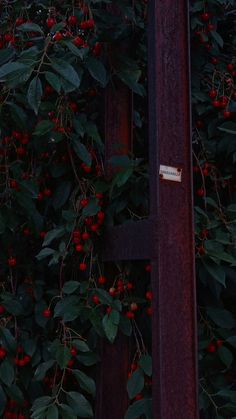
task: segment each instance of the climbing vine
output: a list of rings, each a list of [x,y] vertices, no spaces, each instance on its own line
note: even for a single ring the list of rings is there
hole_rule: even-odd
[[[85,418],[94,417],[95,384],[96,366],[98,362],[97,341],[104,337],[113,344],[119,330],[130,337],[135,326],[135,349],[131,364],[127,389],[132,405],[126,417],[134,417],[137,402],[141,413],[150,412],[151,360],[146,345],[137,336],[138,326],[136,322],[137,313],[142,305],[146,317],[150,323],[152,294],[149,287],[149,264],[142,266],[144,296],[134,296],[134,280],[130,267],[119,265],[115,274],[108,278],[98,256],[104,224],[120,222],[119,211],[114,203],[123,193],[128,181],[137,185],[143,181],[144,163],[129,155],[112,182],[106,179],[103,156],[104,152],[103,113],[104,90],[108,83],[113,83],[115,95],[116,81],[120,80],[142,98],[145,94],[145,82],[141,81],[144,68],[144,49],[146,5],[140,1],[131,7],[129,1],[119,1],[111,7],[109,1],[6,1],[1,2],[0,9],[0,240],[0,416],[6,418]],[[126,211],[121,205],[120,213],[134,216],[142,198],[135,193]],[[132,56],[119,53],[119,42],[125,40],[135,43],[137,47]],[[136,111],[136,127],[140,130],[143,117]],[[118,156],[111,164],[122,166]]]
[[[235,208],[235,174],[236,94],[235,27],[236,13],[234,1],[214,0],[205,2],[199,1],[191,2],[192,50],[192,75],[193,129],[195,201],[196,231],[196,254],[198,286],[199,352],[200,411],[202,418],[215,418],[222,419],[236,417],[235,366],[236,334],[235,289]]]

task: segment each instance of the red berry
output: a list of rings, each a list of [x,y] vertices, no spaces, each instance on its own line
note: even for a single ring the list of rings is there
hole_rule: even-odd
[[[113,287],[112,286],[109,290],[109,294],[112,296],[115,296],[116,292],[116,289]]]
[[[207,26],[207,30],[209,31],[213,31],[215,28],[216,27],[212,24],[210,22]]]
[[[43,199],[43,193],[40,192],[37,197],[38,202],[39,201],[42,201]]]
[[[202,120],[197,120],[196,123],[196,127],[199,129],[203,129],[204,128],[204,124]]]
[[[94,305],[95,303],[96,305],[100,303],[100,300],[98,296],[96,295],[94,295],[93,298]]]
[[[83,208],[87,206],[89,202],[89,200],[87,199],[82,199],[80,203],[81,204],[81,208],[82,206]]]
[[[0,315],[4,314],[6,310],[4,306],[1,304],[0,305]]]
[[[68,361],[67,366],[69,368],[70,368],[74,365],[75,361],[76,360],[72,359]]]
[[[132,372],[136,371],[138,367],[138,366],[135,362],[131,364],[130,368]]]
[[[128,282],[126,286],[128,290],[132,290],[134,288],[134,284],[132,282]]]
[[[209,230],[205,229],[203,229],[200,233],[200,237],[203,238],[207,238],[209,235]]]
[[[79,36],[77,36],[73,41],[74,45],[78,47],[81,46],[85,45],[84,44],[84,40]]]
[[[57,32],[53,37],[54,40],[56,41],[60,41],[63,37],[63,35],[59,32]]]
[[[217,96],[217,91],[214,89],[213,89],[209,91],[209,97],[213,99]]]
[[[32,362],[31,361],[31,356],[27,355],[26,356],[25,354],[24,359],[25,364]]]
[[[229,101],[228,97],[224,96],[223,96],[221,97],[220,98],[220,106],[221,108],[225,108],[227,105]]]
[[[222,346],[223,344],[223,340],[219,339],[216,341],[216,344],[218,348]]]
[[[16,258],[11,256],[8,260],[8,264],[11,268],[12,267],[16,266],[17,262]]]
[[[12,39],[12,35],[10,34],[6,34],[5,33],[4,38],[6,42],[10,42]]]
[[[48,308],[46,308],[43,312],[43,317],[48,318],[50,318],[52,315],[52,313],[50,309]]]
[[[53,93],[54,91],[53,87],[51,85],[47,84],[45,87],[45,94],[47,94],[48,95]]]
[[[99,225],[97,224],[92,224],[91,227],[91,231],[96,232],[99,230]]]
[[[105,217],[105,213],[103,211],[99,211],[97,215],[98,219],[100,220],[104,220]]]
[[[152,316],[153,312],[153,311],[152,307],[147,307],[146,310],[146,312],[148,316]]]
[[[25,363],[24,359],[18,359],[17,365],[20,367],[24,367],[25,365]]]
[[[138,401],[143,399],[143,395],[140,393],[141,394],[137,394],[135,397],[135,401]]]
[[[73,347],[70,352],[73,357],[75,357],[76,356],[78,352],[77,348]]]
[[[197,191],[197,195],[200,197],[204,197],[205,196],[205,192],[204,188],[199,188]]]
[[[80,271],[84,271],[88,268],[87,267],[86,263],[80,263],[79,267]]]
[[[77,252],[82,252],[84,250],[83,245],[79,244],[77,244],[75,248]]]
[[[211,62],[213,65],[217,65],[219,62],[218,58],[214,57],[211,58]]]
[[[149,264],[145,266],[145,271],[147,272],[151,272],[152,268],[150,264]]]
[[[77,25],[78,21],[78,18],[76,16],[72,15],[73,16],[69,16],[68,21],[69,25],[73,25],[71,26]]]
[[[92,51],[95,56],[100,56],[102,51],[102,44],[100,43],[96,43],[94,47],[93,46],[93,51]]]
[[[153,295],[152,291],[147,291],[146,294],[146,299],[151,301],[153,297]]]
[[[129,319],[134,319],[135,315],[134,312],[130,311],[129,310],[126,314],[126,317]]]
[[[78,110],[78,106],[76,102],[70,102],[69,105],[70,108],[75,114]]]
[[[134,302],[132,304],[131,302],[130,309],[132,311],[137,311],[138,309],[138,304]]]
[[[45,231],[41,231],[39,234],[40,238],[44,239],[47,233]]]
[[[0,347],[0,360],[2,360],[6,357],[7,353],[6,349],[2,347]]]
[[[50,197],[52,194],[52,193],[51,189],[47,188],[45,188],[43,192],[46,197]]]
[[[56,23],[56,20],[53,18],[49,17],[46,21],[47,26],[48,28],[52,28]]]
[[[85,231],[82,235],[82,239],[85,241],[86,241],[90,238],[90,234],[86,232]]]
[[[26,236],[26,237],[30,235],[30,230],[27,228],[26,227],[23,231],[24,236]]]
[[[228,63],[230,64],[227,64],[227,68],[229,71],[233,71],[234,69],[234,65],[232,63]]]
[[[201,15],[201,19],[204,23],[205,22],[209,21],[210,17],[210,14],[206,12],[204,13],[202,13]]]
[[[109,305],[106,310],[106,313],[109,315],[112,311],[112,309]]]
[[[20,16],[20,17],[17,18],[15,23],[17,27],[18,26],[19,26],[23,24],[24,22],[24,18]]]
[[[98,279],[98,283],[102,285],[106,283],[106,278],[104,276],[100,276]]]
[[[207,349],[206,347],[207,352],[211,353],[215,353],[216,351],[216,347],[213,343],[209,343],[207,346]]]
[[[231,117],[232,115],[233,114],[229,111],[224,111],[223,114],[224,118],[227,119]]]
[[[18,189],[19,186],[16,180],[10,180],[10,188],[13,189]]]

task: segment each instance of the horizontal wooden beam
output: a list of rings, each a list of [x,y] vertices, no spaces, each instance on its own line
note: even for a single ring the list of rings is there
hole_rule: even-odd
[[[152,249],[153,235],[153,231],[155,227],[150,219],[139,221],[129,221],[122,225],[108,228],[103,238],[102,253],[102,257],[104,261],[115,261],[142,260],[151,259],[153,255]]]

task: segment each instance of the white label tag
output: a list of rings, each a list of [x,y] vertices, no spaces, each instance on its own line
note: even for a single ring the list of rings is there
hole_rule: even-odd
[[[161,179],[166,180],[178,182],[181,182],[182,178],[182,169],[180,168],[172,167],[170,166],[160,165],[160,170],[159,174]]]

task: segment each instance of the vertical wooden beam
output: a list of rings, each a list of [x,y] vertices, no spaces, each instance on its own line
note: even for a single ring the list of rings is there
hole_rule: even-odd
[[[149,83],[150,171],[151,221],[158,226],[154,232],[154,247],[155,257],[153,261],[152,281],[154,293],[153,336],[153,357],[154,365],[153,388],[153,419],[198,419],[197,390],[196,315],[193,216],[191,150],[191,129],[189,51],[188,0],[150,0],[149,7]],[[182,182],[165,181],[159,177],[160,164],[182,169]]]
[[[101,344],[100,356],[101,360],[97,382],[99,383],[97,396],[96,419],[123,419],[128,406],[128,398],[126,386],[128,375],[129,351],[129,340],[124,335],[119,335],[113,346],[104,340]],[[105,101],[105,161],[107,173],[109,173],[110,169],[109,161],[112,156],[116,154],[128,154],[132,147],[132,93],[120,80],[115,80],[115,83],[109,84],[106,90]],[[112,270],[110,267],[107,273],[112,274]]]

